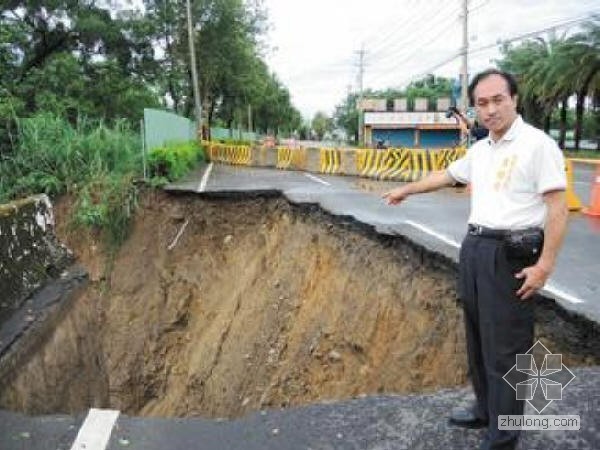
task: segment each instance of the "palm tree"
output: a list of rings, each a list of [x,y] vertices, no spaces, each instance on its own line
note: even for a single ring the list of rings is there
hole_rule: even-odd
[[[588,96],[595,97],[600,93],[600,17],[596,16],[593,20],[584,25],[584,31],[569,38],[565,44],[565,55],[570,59],[573,64],[571,72],[575,89],[576,101],[575,148],[579,148],[581,137],[585,100]]]
[[[525,101],[529,100],[534,101],[540,106],[543,116],[543,123],[544,131],[548,134],[550,127],[550,121],[553,110],[555,109],[560,100],[570,95],[571,91],[571,87],[568,83],[568,78],[563,77],[560,68],[562,68],[564,59],[562,54],[563,42],[564,37],[559,39],[553,38],[547,41],[542,38],[535,39],[538,45],[537,49],[538,53],[537,57],[526,70],[521,91],[521,95]]]
[[[520,95],[521,99],[520,104],[525,116],[533,124],[544,127],[545,131],[549,131],[550,119],[553,110],[560,104],[560,131],[559,146],[564,149],[568,100],[572,95],[576,96],[575,148],[579,147],[581,137],[585,99],[591,97],[595,99],[600,97],[600,16],[597,16],[583,26],[583,31],[567,39],[563,36],[558,39],[554,38],[547,41],[540,38],[526,41],[516,47],[505,45],[502,50],[504,57],[498,63],[499,67],[515,74],[520,83],[521,89]]]
[[[560,38],[549,40],[547,47],[547,55],[534,63],[531,69],[525,91],[531,90],[540,97],[546,113],[546,123],[544,129],[548,133],[551,114],[558,104],[560,105],[559,129],[560,127],[559,147],[563,149],[565,145],[568,99],[575,91],[573,70],[577,70],[568,54],[564,35]]]
[[[537,126],[543,126],[547,116],[540,90],[536,87],[534,80],[530,81],[532,77],[532,71],[536,62],[541,66],[541,61],[546,59],[548,52],[546,41],[541,40],[528,40],[516,47],[512,47],[507,44],[500,50],[503,54],[503,59],[496,61],[499,67],[504,70],[514,74],[520,85],[520,107],[524,116],[526,117],[528,121]]]

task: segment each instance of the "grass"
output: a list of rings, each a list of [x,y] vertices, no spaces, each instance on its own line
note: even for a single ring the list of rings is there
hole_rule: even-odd
[[[75,125],[60,117],[44,112],[29,118],[16,119],[16,133],[11,138],[12,146],[0,149],[0,203],[34,194],[45,193],[53,197],[68,192],[74,194],[75,202],[73,222],[78,225],[92,227],[101,231],[106,245],[113,248],[123,242],[129,229],[129,224],[137,203],[137,191],[131,181],[141,173],[141,143],[138,133],[133,131],[124,120],[110,126],[102,121],[80,118]]]
[[[216,141],[214,142],[218,142],[222,144],[238,146],[252,146],[254,143],[254,141],[246,139],[224,138],[219,138],[214,140]]]
[[[4,201],[35,193],[45,193],[55,196],[95,177],[111,173],[125,174],[139,171],[141,158],[139,136],[130,129],[125,122],[117,122],[111,128],[101,121],[90,121],[82,117],[74,127],[64,119],[48,114],[40,114],[31,118],[17,119],[17,132],[13,139],[13,146],[1,154],[0,167],[0,200]]]
[[[162,147],[151,150],[148,157],[148,162],[152,185],[159,185],[169,181],[174,181],[182,177],[200,162],[205,159],[203,148],[194,141],[167,144]]]
[[[582,149],[574,151],[572,150],[565,151],[564,153],[566,157],[570,158],[593,159],[600,159],[600,151],[590,150],[580,150]]]
[[[124,175],[105,175],[94,178],[82,186],[77,195],[72,221],[75,226],[85,226],[96,230],[100,232],[109,251],[115,251],[125,240],[129,234],[131,221],[138,204],[138,188],[134,185],[131,173]]]
[[[16,129],[7,141],[11,143],[8,148],[0,148],[0,203],[34,194],[45,193],[53,197],[66,193],[73,194],[75,201],[72,220],[72,225],[88,227],[101,234],[108,250],[115,250],[126,239],[137,204],[138,191],[133,181],[142,173],[141,144],[139,134],[130,128],[125,121],[119,121],[109,126],[106,122],[80,117],[75,125],[61,117],[46,113],[41,113],[30,118],[13,119]],[[196,143],[192,141],[166,145],[150,152],[148,159],[151,175],[150,186],[158,187],[182,177],[204,157],[203,149]]]

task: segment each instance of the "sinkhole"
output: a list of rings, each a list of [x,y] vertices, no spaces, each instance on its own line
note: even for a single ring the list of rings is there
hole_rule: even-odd
[[[456,265],[444,257],[429,252],[400,236],[384,236],[349,218],[331,216],[316,205],[294,205],[280,195],[201,197],[147,193],[142,196],[131,235],[109,263],[94,235],[71,230],[66,224],[70,201],[64,200],[57,205],[58,237],[69,246],[89,273],[89,282],[71,301],[35,346],[0,384],[0,408],[32,414],[78,413],[90,407],[115,408],[129,415],[171,417],[238,417],[253,411],[370,395],[428,392],[468,384],[462,313],[455,291]],[[555,352],[561,352],[568,367],[598,364],[600,351],[589,343],[593,326],[564,312],[550,300],[540,300],[536,313],[536,337]]]

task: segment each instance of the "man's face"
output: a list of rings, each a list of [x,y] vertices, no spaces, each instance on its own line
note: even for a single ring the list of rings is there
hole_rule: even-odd
[[[485,127],[489,129],[493,137],[500,137],[507,131],[516,117],[517,96],[511,97],[508,84],[504,78],[499,75],[494,74],[487,77],[480,81],[475,88],[473,94],[476,109],[479,119]]]

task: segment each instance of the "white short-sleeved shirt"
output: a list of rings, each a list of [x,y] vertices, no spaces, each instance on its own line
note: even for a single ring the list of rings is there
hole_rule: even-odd
[[[471,183],[471,211],[468,223],[496,229],[509,229],[516,230],[531,227],[541,227],[545,226],[546,208],[542,195],[549,191],[566,189],[566,178],[564,158],[555,141],[541,131],[526,123],[518,116],[509,129],[501,139],[495,143],[490,137],[480,140],[469,149],[466,156],[452,163],[447,170],[451,177],[462,183]]]

